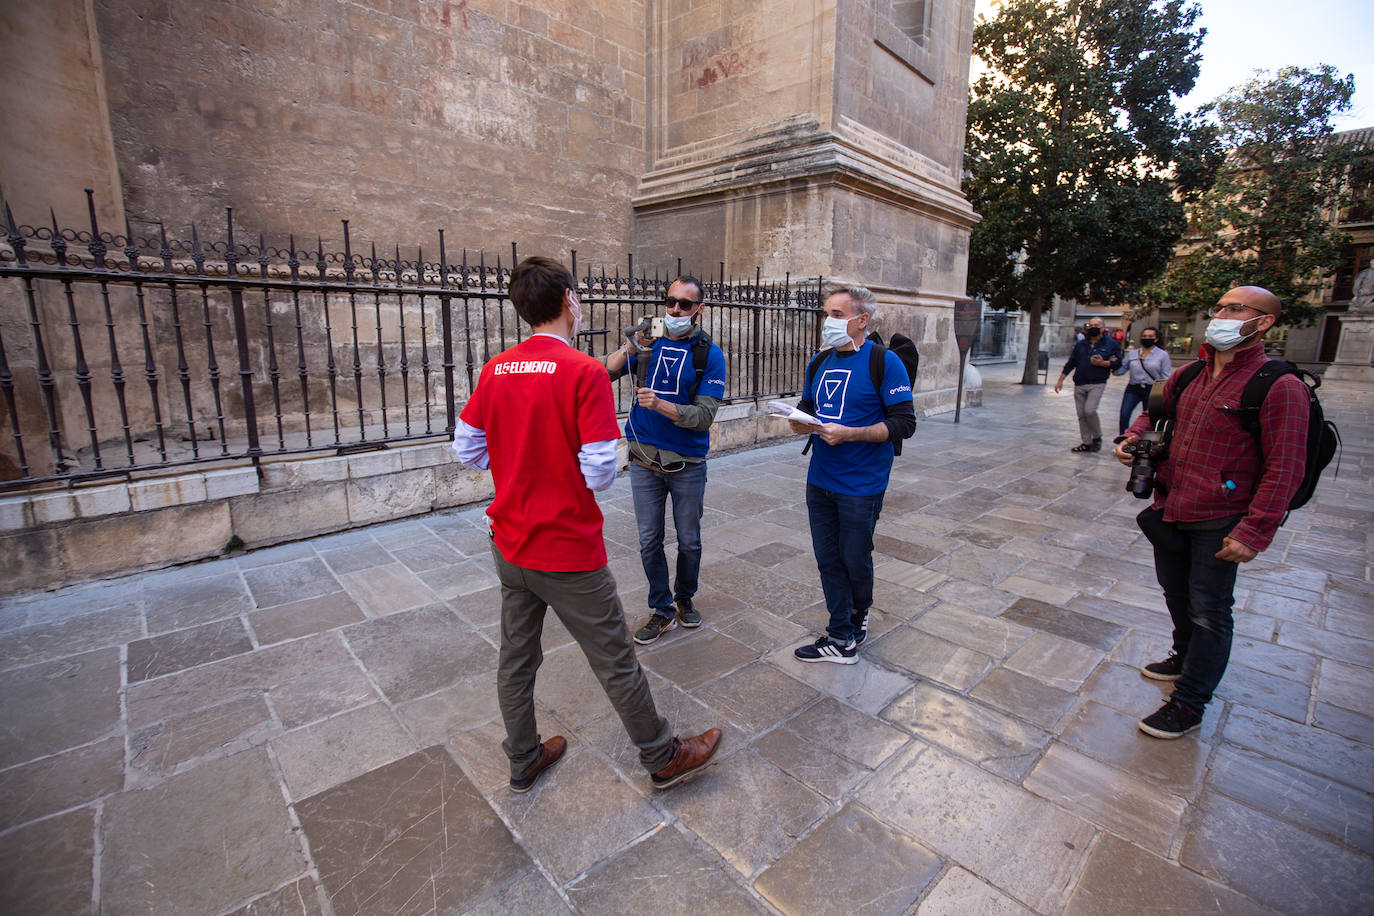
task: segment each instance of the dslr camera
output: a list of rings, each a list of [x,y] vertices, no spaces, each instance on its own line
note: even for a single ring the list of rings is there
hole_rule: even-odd
[[[1139,499],[1149,499],[1157,487],[1156,474],[1158,464],[1167,458],[1170,434],[1169,421],[1162,420],[1157,423],[1155,428],[1147,431],[1137,440],[1122,446],[1122,450],[1133,457],[1128,480],[1125,489]]]

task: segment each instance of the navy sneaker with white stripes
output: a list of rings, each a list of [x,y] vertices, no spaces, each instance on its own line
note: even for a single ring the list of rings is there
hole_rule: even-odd
[[[857,663],[857,647],[855,642],[851,641],[847,644],[842,644],[835,641],[828,636],[822,636],[812,644],[805,645],[794,650],[795,658],[805,662],[830,662],[840,664],[851,665]]]
[[[856,645],[862,644],[865,640],[868,634],[869,609],[864,611],[851,617],[851,622],[853,626],[854,641]]]

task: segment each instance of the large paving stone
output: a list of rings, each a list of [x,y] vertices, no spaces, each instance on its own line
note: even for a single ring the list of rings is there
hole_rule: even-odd
[[[1113,836],[1103,836],[1095,846],[1089,857],[1083,874],[1064,912],[1064,916],[1117,916],[1124,913],[1159,911],[1161,906],[1199,916],[1263,916],[1272,911],[1226,888],[1213,883],[1175,864]]]
[[[565,758],[543,775],[528,794],[516,794],[507,789],[496,790],[492,802],[522,838],[525,846],[559,883],[565,883],[663,822],[660,811],[582,743],[571,740]],[[696,781],[710,781],[710,775],[701,775]]]
[[[247,652],[254,648],[242,621],[236,617],[216,621],[132,642],[127,647],[127,681],[133,683]]]
[[[712,622],[716,631],[746,646],[756,653],[765,653],[784,645],[798,645],[805,640],[809,632],[797,623],[780,616],[765,611],[751,609],[746,613],[740,613],[721,623]],[[702,605],[698,601],[697,608],[701,611]]]
[[[1058,737],[1060,741],[1126,772],[1150,781],[1171,793],[1186,798],[1194,797],[1202,782],[1211,741],[1215,738],[1219,717],[1213,712],[1204,718],[1202,729],[1182,740],[1162,741],[1143,734],[1137,727],[1140,716],[1126,714],[1094,702],[1086,702],[1065,724]]]
[[[374,703],[287,733],[273,740],[272,745],[287,785],[293,798],[304,798],[388,763],[414,750],[413,742],[383,703]]]
[[[1266,711],[1297,722],[1305,722],[1311,693],[1310,685],[1242,666],[1229,666],[1214,695],[1232,704]]]
[[[916,618],[910,626],[953,643],[997,659],[1005,658],[1017,650],[1034,632],[1028,629],[995,617],[991,617],[948,603],[941,603]]]
[[[496,670],[497,650],[443,604],[430,605],[351,625],[341,632],[388,699],[397,703],[423,696],[463,678]]]
[[[765,909],[737,884],[737,880],[720,861],[673,827],[667,826],[658,829],[646,839],[609,858],[568,886],[567,894],[581,913],[631,913],[688,914],[707,908],[713,915],[730,916],[765,913]]]
[[[871,715],[875,715],[901,692],[910,686],[912,680],[908,675],[891,671],[866,659],[862,650],[859,662],[851,666],[801,662],[794,657],[795,646],[783,646],[764,658],[793,678],[810,685],[821,692],[839,699]]]
[[[143,592],[149,634],[157,634],[239,615],[253,608],[253,601],[240,576],[236,571],[228,571],[209,576],[179,581],[154,578],[145,582]]]
[[[1104,657],[1101,651],[1076,642],[1045,633],[1036,633],[1004,663],[1004,667],[1023,674],[1065,691],[1076,691]]]
[[[402,721],[422,745],[441,744],[457,733],[497,718],[500,714],[494,673],[486,673],[465,679],[425,697],[399,705],[395,709]]]
[[[1369,913],[1370,888],[1374,885],[1374,861],[1369,856],[1346,849],[1211,792],[1203,797],[1179,856],[1180,864],[1285,913],[1318,913],[1328,916]]]
[[[348,595],[341,591],[251,613],[248,619],[260,645],[267,645],[320,632],[363,620],[365,616]]]
[[[1077,874],[1095,830],[1075,816],[1002,779],[919,742],[898,755],[857,792],[857,800],[940,855],[952,859],[1034,909],[1041,911],[1054,911]]]
[[[772,904],[786,914],[903,914],[940,870],[941,860],[910,837],[880,822],[857,805],[847,805],[760,874],[753,886]]]
[[[531,866],[511,879],[488,892],[462,910],[463,916],[509,916],[516,913],[540,914],[540,916],[562,916],[573,912],[544,874],[535,867]]]
[[[1222,746],[1212,762],[1208,782],[1214,789],[1251,807],[1291,823],[1322,833],[1374,855],[1374,798],[1367,793],[1251,751]]]
[[[444,751],[433,746],[376,769],[299,802],[295,807],[335,914],[454,912],[531,864],[528,856],[519,846],[501,820]]]
[[[1125,628],[1054,605],[1029,598],[1022,598],[1000,614],[1005,619],[1035,629],[1105,651],[1110,651],[1125,634]]]
[[[1023,783],[1025,788],[1161,856],[1168,854],[1187,806],[1185,799],[1160,790],[1155,786],[1059,744],[1053,744]]]
[[[234,698],[259,695],[293,679],[324,668],[355,664],[343,642],[336,634],[325,633],[273,646],[129,686],[126,691],[126,716],[130,727],[139,728],[152,723],[223,703]]]
[[[30,825],[0,836],[0,911],[13,914],[57,914],[90,912],[92,899],[95,813],[92,808],[81,808]]]
[[[430,604],[438,600],[438,596],[419,578],[401,564],[395,562],[360,571],[339,574],[337,578],[359,606],[370,616],[384,616],[408,609]]]
[[[660,802],[674,811],[687,827],[712,846],[740,874],[749,878],[771,863],[795,843],[795,838],[828,809],[828,802],[750,749],[731,755],[694,780],[663,794]]]
[[[343,590],[342,586],[322,561],[313,555],[263,567],[243,570],[242,575],[258,608],[265,608],[297,602]]]
[[[1366,745],[1336,736],[1324,731],[1261,712],[1237,707],[1227,721],[1223,734],[1227,742],[1258,751],[1267,756],[1334,779],[1367,792],[1374,791],[1374,769],[1370,765],[1370,748]]]
[[[117,736],[0,772],[0,831],[85,803],[120,790],[124,781],[124,740]]]
[[[831,799],[837,799],[869,775],[870,770],[833,752],[823,744],[786,727],[771,730],[753,745],[756,751],[790,776],[817,792]]]
[[[320,916],[322,910],[318,894],[319,890],[313,878],[307,876],[253,901],[226,916]]]
[[[956,866],[949,869],[939,881],[921,901],[916,912],[920,916],[1030,916],[1031,911],[1018,902],[987,884],[965,869]]]
[[[870,655],[885,664],[958,690],[967,690],[990,668],[994,660],[988,656],[944,640],[908,626],[904,626],[863,647],[861,654]]]
[[[216,912],[273,889],[305,870],[305,862],[296,843],[281,794],[265,750],[257,749],[199,766],[146,790],[123,792],[106,802],[101,824],[103,854],[100,871],[102,908],[108,912]]]
[[[1052,729],[1075,702],[1075,695],[1059,689],[1022,674],[999,667],[990,672],[968,695],[973,698],[1044,729]]]
[[[371,680],[356,662],[351,660],[346,663],[308,670],[275,685],[268,691],[283,728],[294,729],[364,704],[378,697]]]
[[[121,682],[119,648],[109,648],[0,673],[0,696],[4,697],[6,713],[0,720],[0,769],[101,738],[117,725],[121,714],[119,693]]]
[[[225,756],[245,750],[279,730],[263,697],[251,695],[147,727],[129,737],[129,748],[131,757],[132,777],[144,776],[158,778],[176,771],[182,764],[209,754]]]
[[[803,728],[810,739],[869,769],[876,769],[909,741],[907,733],[877,718],[869,716],[830,697],[825,697],[806,711],[803,723],[798,723],[798,728]]]
[[[1330,659],[1322,659],[1321,664],[1321,674],[1316,695],[1320,701],[1355,711],[1369,711],[1374,693],[1374,668],[1352,665]]]
[[[818,697],[818,691],[772,666],[765,664],[753,664],[740,669],[697,689],[693,694],[699,699],[727,716],[751,733],[760,732],[787,718],[799,708]]]
[[[756,658],[757,654],[754,650],[724,635],[700,631],[690,631],[673,642],[640,654],[641,662],[644,666],[686,690],[691,690]]]
[[[1298,623],[1284,621],[1280,625],[1277,638],[1278,643],[1326,658],[1332,658],[1355,665],[1374,668],[1374,640],[1362,639]]]
[[[143,614],[136,600],[132,606],[103,609],[79,616],[40,622],[7,630],[0,639],[0,670],[35,664],[130,642],[143,635]]]
[[[1048,733],[960,695],[948,692],[930,684],[918,684],[911,692],[900,697],[884,711],[883,717],[929,743],[940,745],[988,770],[1018,782],[1035,762],[1051,737]]]

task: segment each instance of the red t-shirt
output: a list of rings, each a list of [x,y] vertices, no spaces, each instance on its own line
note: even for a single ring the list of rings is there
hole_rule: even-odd
[[[583,444],[620,438],[609,376],[603,364],[554,337],[537,335],[499,355],[484,365],[476,388],[460,415],[463,422],[485,432],[496,497],[487,511],[497,547],[510,563],[526,568],[554,572],[589,571],[606,566],[607,558],[602,534],[603,516],[581,473],[577,455]]]

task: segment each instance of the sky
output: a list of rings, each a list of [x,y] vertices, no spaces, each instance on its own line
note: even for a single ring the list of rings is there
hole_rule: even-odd
[[[1194,109],[1250,79],[1256,69],[1275,71],[1282,66],[1313,68],[1322,63],[1334,65],[1341,76],[1354,74],[1356,87],[1350,110],[1332,121],[1336,131],[1374,126],[1374,2],[1363,0],[1200,0],[1203,27],[1207,28],[1200,76],[1193,92],[1179,103],[1182,110]]]
[[[1194,90],[1179,103],[1180,110],[1192,110],[1248,81],[1257,69],[1273,72],[1286,65],[1313,68],[1324,63],[1337,67],[1339,75],[1354,74],[1356,86],[1351,109],[1333,120],[1336,131],[1374,126],[1374,3],[1369,0],[1198,0],[1202,9],[1202,24],[1206,29],[1201,72]],[[991,16],[994,0],[976,0],[976,12]]]

